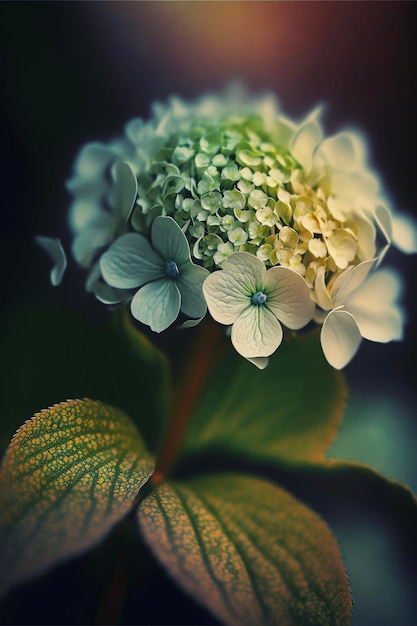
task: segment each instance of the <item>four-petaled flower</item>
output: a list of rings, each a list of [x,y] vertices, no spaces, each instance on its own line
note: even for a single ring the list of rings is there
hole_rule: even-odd
[[[202,283],[209,273],[206,269],[194,264],[191,260],[188,242],[182,230],[172,218],[160,216],[154,219],[151,230],[151,244],[145,236],[135,233],[127,233],[118,238],[101,257],[100,266],[103,278],[110,286],[121,289],[138,289],[131,302],[131,314],[139,321],[149,326],[156,332],[161,332],[170,326],[178,316],[180,311],[191,318],[200,318],[205,315],[207,308],[202,291]]]
[[[267,362],[265,358],[271,355],[280,345],[283,335],[281,323],[291,329],[299,329],[305,326],[312,318],[314,311],[314,305],[310,297],[310,290],[304,279],[291,269],[282,266],[266,269],[265,264],[252,254],[245,252],[237,252],[223,262],[222,269],[211,274],[204,282],[203,290],[211,316],[217,321],[226,325],[232,325],[231,340],[235,348],[240,354],[260,367],[265,367]]]

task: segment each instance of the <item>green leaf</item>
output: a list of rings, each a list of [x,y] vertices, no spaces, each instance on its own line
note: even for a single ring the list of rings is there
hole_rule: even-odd
[[[0,349],[2,368],[0,380],[0,395],[2,399],[2,413],[0,423],[0,451],[6,448],[13,434],[23,421],[42,407],[50,406],[66,398],[92,397],[112,405],[119,406],[135,419],[145,414],[149,417],[139,425],[149,451],[156,452],[167,411],[167,364],[163,356],[129,319],[129,314],[120,312],[89,318],[55,305],[47,304],[25,304],[2,313],[0,319]]]
[[[260,626],[277,624],[281,626],[332,625],[342,626],[350,623],[351,602],[347,581],[337,545],[330,531],[319,517],[285,491],[263,480],[231,474],[220,474],[215,476],[198,478],[182,483],[164,483],[142,502],[139,511],[139,522],[145,538],[160,561],[180,584],[226,624],[241,626],[245,624]]]
[[[189,429],[182,453],[184,455],[214,449],[235,454],[250,460],[269,462],[320,461],[335,437],[344,409],[345,388],[342,376],[327,363],[321,351],[318,334],[313,332],[301,337],[290,337],[282,344],[265,369],[261,371],[234,353],[227,354],[213,372],[203,390],[189,425]]]
[[[65,557],[81,551],[98,542],[129,510],[138,491],[154,470],[152,459],[145,450],[143,442],[132,421],[119,410],[92,400],[71,400],[42,411],[24,424],[15,435],[5,455],[0,472],[0,589],[4,591],[12,585],[43,571]]]

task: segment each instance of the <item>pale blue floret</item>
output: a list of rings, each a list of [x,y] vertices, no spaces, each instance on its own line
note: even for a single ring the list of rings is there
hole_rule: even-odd
[[[191,319],[203,319],[207,309],[202,290],[202,284],[209,274],[208,270],[191,262],[189,245],[185,235],[179,226],[171,217],[159,216],[154,219],[151,230],[151,242],[143,235],[131,232],[120,236],[100,258],[100,267],[103,278],[109,286],[119,289],[138,289],[131,300],[131,311],[133,316],[156,332],[161,332],[170,326],[181,312]]]
[[[253,295],[251,299],[252,304],[257,305],[255,306],[260,306],[264,305],[267,299],[266,293],[259,291],[254,294]]]

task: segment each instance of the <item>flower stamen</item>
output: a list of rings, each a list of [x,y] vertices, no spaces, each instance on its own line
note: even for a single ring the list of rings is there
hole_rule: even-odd
[[[251,301],[254,306],[260,306],[264,305],[267,299],[267,295],[263,292],[259,291],[252,295]]]
[[[167,277],[172,279],[176,279],[179,277],[180,273],[177,265],[174,260],[173,262],[171,259],[166,262],[166,266],[165,273]]]

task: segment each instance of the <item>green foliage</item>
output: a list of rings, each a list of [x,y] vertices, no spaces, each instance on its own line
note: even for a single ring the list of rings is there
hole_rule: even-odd
[[[149,450],[155,452],[167,411],[167,366],[163,355],[122,315],[109,316],[103,319],[89,320],[80,315],[50,304],[36,305],[27,305],[2,314],[0,329],[0,349],[2,368],[0,380],[0,394],[2,398],[2,411],[0,423],[0,449],[5,450],[13,434],[22,422],[41,408],[50,406],[67,398],[95,397],[106,403],[121,407],[134,419],[146,414],[148,419],[141,419],[140,429]]]
[[[273,357],[265,370],[260,371],[233,352],[226,355],[208,378],[189,425],[188,435],[184,444],[182,455],[216,449],[233,453],[255,461],[279,462],[320,461],[335,437],[344,409],[345,388],[342,376],[325,361],[321,351],[318,334],[313,332],[301,337],[292,337],[285,341]]]
[[[180,584],[225,623],[231,625],[256,624],[260,626],[277,624],[281,626],[332,625],[342,626],[350,623],[351,601],[346,578],[337,545],[326,525],[319,517],[285,491],[265,481],[241,475],[221,474],[187,481],[163,484],[144,500],[139,510],[139,522],[146,539],[157,556]]]
[[[5,455],[0,474],[0,589],[3,591],[13,584],[44,570],[69,555],[83,550],[98,542],[129,510],[140,488],[152,473],[153,464],[132,421],[118,410],[90,399],[65,402],[38,413],[18,430]]]

